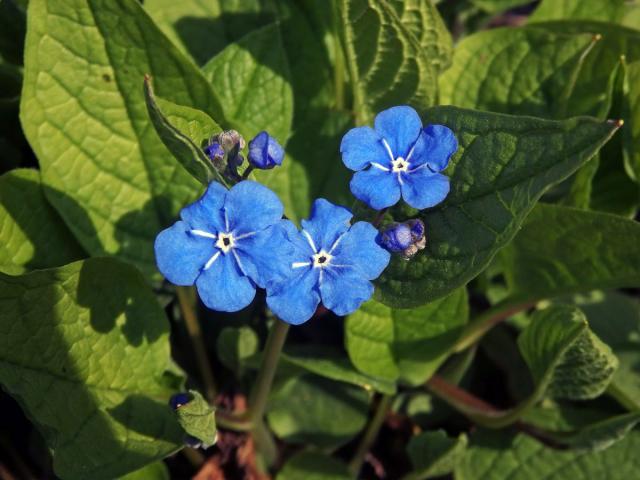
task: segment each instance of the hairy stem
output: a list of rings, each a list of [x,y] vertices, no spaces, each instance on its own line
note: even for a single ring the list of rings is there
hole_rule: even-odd
[[[206,398],[211,404],[215,399],[217,390],[214,375],[209,361],[197,316],[195,311],[192,291],[192,287],[177,287],[176,290],[178,299],[188,333],[192,343],[204,385]]]
[[[452,349],[452,353],[458,353],[468,348],[476,343],[490,330],[499,323],[515,314],[534,306],[535,302],[530,301],[526,302],[517,302],[506,300],[497,304],[471,321],[467,326],[459,339]]]
[[[375,413],[364,434],[352,459],[348,465],[348,470],[353,476],[357,476],[364,462],[365,457],[374,443],[383,424],[393,397],[389,395],[382,395],[379,400]]]
[[[249,417],[255,428],[262,420],[276,370],[280,354],[286,339],[289,327],[290,325],[276,318],[267,339],[260,369],[249,399]]]

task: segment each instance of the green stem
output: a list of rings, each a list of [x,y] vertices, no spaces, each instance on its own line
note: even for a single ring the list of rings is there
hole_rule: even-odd
[[[279,358],[282,348],[285,342],[289,327],[289,324],[275,318],[266,343],[261,366],[249,399],[249,417],[254,426],[254,431],[262,420],[271,388]]]
[[[202,334],[194,306],[192,293],[193,287],[177,287],[176,290],[178,299],[188,333],[193,345],[195,355],[200,371],[205,389],[206,397],[210,403],[214,402],[217,392],[215,379],[211,368]]]
[[[383,424],[390,406],[393,397],[389,395],[382,395],[377,406],[374,416],[368,426],[352,459],[348,465],[348,470],[353,476],[357,476],[361,469],[366,455],[369,451],[374,443]]]
[[[530,301],[524,302],[507,299],[497,304],[477,317],[469,323],[453,348],[451,353],[458,353],[468,348],[478,342],[489,330],[502,321],[519,312],[534,306],[536,302]]]
[[[245,170],[241,178],[244,180],[248,179],[249,175],[251,174],[254,169],[254,167],[253,165],[249,165]]]
[[[333,7],[334,33],[334,78],[335,100],[335,105],[338,110],[343,110],[345,107],[345,97],[344,88],[345,84],[344,77],[344,72],[345,66],[341,38],[341,18],[338,3],[341,0],[333,0]]]

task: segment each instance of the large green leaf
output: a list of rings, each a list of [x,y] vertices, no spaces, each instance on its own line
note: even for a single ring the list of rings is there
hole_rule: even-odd
[[[596,43],[593,34],[564,34],[529,28],[499,28],[476,33],[465,38],[456,46],[452,67],[439,79],[441,103],[498,112],[557,118],[564,115],[567,102],[580,71],[584,59]]]
[[[471,446],[468,453],[456,467],[455,474],[456,480],[505,480],[509,479],[528,480],[591,480],[596,479],[619,480],[628,480],[638,475],[637,453],[640,448],[640,432],[633,431],[624,439],[606,450],[595,453],[587,451],[558,450],[547,447],[530,437],[523,434],[514,435],[506,432],[497,432],[481,431],[471,437]]]
[[[496,13],[500,12],[516,7],[524,5],[531,3],[527,0],[471,0],[471,4],[472,3],[487,12],[492,13]]]
[[[192,56],[197,63],[202,65],[230,43],[239,39],[246,33],[273,20],[273,16],[264,11],[265,4],[270,3],[260,0],[144,0],[144,6],[156,23],[167,36],[184,53]]]
[[[584,400],[597,397],[606,390],[618,365],[618,360],[607,345],[602,342],[589,328],[583,312],[575,307],[567,305],[559,305],[535,313],[531,322],[518,338],[518,345],[534,379],[536,387],[533,397],[541,398],[543,394],[555,398],[575,400]]]
[[[623,114],[627,121],[627,126],[624,131],[624,142],[623,151],[626,170],[630,177],[640,183],[640,61],[636,61],[628,65],[626,70],[627,76],[627,88],[626,95],[623,101]]]
[[[54,469],[59,477],[74,479],[110,479],[139,468],[178,449],[183,434],[166,402],[170,395],[160,378],[169,365],[169,326],[162,310],[140,274],[132,267],[111,259],[90,259],[55,269],[39,271],[17,277],[0,274],[0,381],[5,389],[15,397],[44,436],[53,453]]]
[[[625,9],[626,0],[592,0],[588,1],[580,0],[543,0],[537,8],[530,18],[530,22],[566,19],[577,20],[596,20],[608,22],[616,22],[622,19]]]
[[[451,36],[432,0],[391,0],[390,4],[395,9],[400,20],[417,39],[421,48],[420,54],[433,64],[440,73],[450,66],[453,47]]]
[[[30,270],[61,266],[84,257],[83,251],[55,211],[47,202],[40,181],[39,171],[27,169],[11,170],[0,177],[0,236],[3,240],[0,244],[0,271],[17,275]]]
[[[334,448],[346,442],[357,434],[366,425],[368,405],[368,396],[364,390],[342,383],[335,383],[316,376],[307,375],[290,379],[270,397],[267,413],[267,418],[270,426],[278,437],[288,442],[309,444],[324,448]]]
[[[618,370],[615,373],[609,391],[617,400],[630,410],[640,410],[640,305],[636,299],[614,292],[605,293],[595,292],[588,296],[579,296],[574,299],[575,303],[584,311],[594,332],[599,336],[612,348],[620,363]]]
[[[398,16],[398,11],[385,0],[342,0],[342,21],[347,62],[349,67],[354,99],[354,109],[358,123],[366,123],[371,121],[377,112],[394,105],[408,104],[420,110],[433,105],[436,99],[437,89],[438,55],[429,59],[422,53],[425,46],[422,38],[418,39],[414,34],[416,25]],[[436,24],[422,26],[424,30],[435,29]],[[438,36],[428,35],[432,42],[438,41]],[[439,51],[438,47],[433,43],[433,51]]]
[[[569,293],[589,291],[598,288],[633,287],[640,286],[640,223],[605,213],[590,212],[559,206],[540,204],[535,208],[514,240],[500,255],[511,297],[515,301],[537,300]]]
[[[297,347],[287,348],[280,358],[286,363],[323,377],[361,387],[367,390],[372,390],[391,395],[396,393],[395,382],[361,373],[353,367],[344,353],[332,348],[317,346],[301,345]]]
[[[203,72],[215,91],[224,92],[221,101],[226,117],[248,140],[261,131],[266,130],[282,144],[286,142],[290,134],[293,111],[293,101],[289,69],[282,42],[278,24],[272,24],[249,33],[239,41],[228,46],[203,66]]]
[[[156,94],[173,103],[203,110],[220,122],[224,121],[219,104],[206,80],[194,65],[173,46],[153,23],[136,0],[34,0],[29,3],[21,118],[26,135],[40,162],[47,197],[63,218],[85,249],[92,255],[112,254],[135,264],[150,276],[154,274],[152,242],[157,232],[171,221],[182,206],[198,194],[199,184],[171,156],[151,127],[143,95],[142,83],[145,73],[153,76]]]
[[[389,306],[406,308],[424,304],[449,293],[467,282],[484,269],[499,250],[511,241],[535,203],[548,187],[566,178],[589,159],[611,136],[618,128],[616,124],[583,117],[557,121],[479,112],[449,107],[438,107],[426,111],[424,117],[425,123],[445,124],[455,132],[459,143],[458,153],[453,157],[446,172],[451,180],[451,190],[446,200],[438,206],[420,214],[426,225],[427,247],[408,262],[400,258],[395,258],[377,283],[376,298]]]
[[[421,307],[410,309],[393,309],[373,300],[366,303],[356,312],[348,317],[345,323],[345,344],[351,360],[360,371],[372,376],[415,385],[423,383],[432,375],[445,359],[451,346],[455,343],[468,319],[468,303],[466,289],[460,288],[450,295]]]

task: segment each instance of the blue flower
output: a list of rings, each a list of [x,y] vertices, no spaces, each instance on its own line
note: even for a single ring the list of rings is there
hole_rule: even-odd
[[[281,319],[291,324],[300,324],[311,318],[320,302],[328,309],[339,315],[346,315],[353,312],[372,295],[374,288],[370,281],[378,277],[388,264],[391,255],[376,243],[378,232],[372,225],[366,222],[360,222],[350,225],[352,214],[346,208],[334,205],[326,200],[319,199],[314,202],[310,219],[302,222],[303,231],[299,231],[292,223],[287,222],[287,236],[295,248],[294,261],[290,264],[291,276],[282,283],[276,284],[268,291],[267,302],[272,311]]]
[[[343,162],[348,168],[356,172],[351,181],[350,186],[353,195],[374,209],[378,210],[392,206],[398,202],[401,196],[411,206],[418,209],[433,207],[445,199],[449,191],[449,178],[439,173],[447,167],[449,159],[457,149],[457,141],[452,131],[444,125],[429,125],[423,129],[421,120],[415,110],[407,106],[397,106],[379,113],[375,119],[375,129],[365,126],[352,129],[343,137],[340,148]]]
[[[249,143],[249,148],[248,159],[251,165],[259,169],[270,169],[275,167],[281,165],[284,157],[284,150],[277,141],[266,132],[262,131],[254,138]]]
[[[199,294],[205,305],[214,310],[230,312],[240,310],[249,304],[254,298],[256,287],[267,288],[271,282],[282,281],[289,273],[293,249],[287,239],[284,221],[282,220],[283,206],[275,194],[267,188],[253,181],[242,181],[228,191],[218,183],[212,181],[202,198],[180,211],[181,220],[159,234],[155,242],[155,251],[158,268],[169,281],[177,285],[187,286],[195,284]]]

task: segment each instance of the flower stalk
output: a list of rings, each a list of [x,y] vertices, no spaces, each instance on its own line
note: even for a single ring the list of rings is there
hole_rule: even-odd
[[[355,478],[361,469],[367,454],[370,450],[374,443],[383,424],[390,406],[393,397],[389,395],[382,395],[380,399],[373,417],[367,428],[363,437],[352,459],[347,466],[349,471]]]
[[[195,355],[201,374],[207,400],[212,404],[215,399],[217,391],[215,379],[208,357],[197,316],[195,311],[192,293],[193,287],[177,287],[176,292],[187,330],[189,336],[193,345]]]

